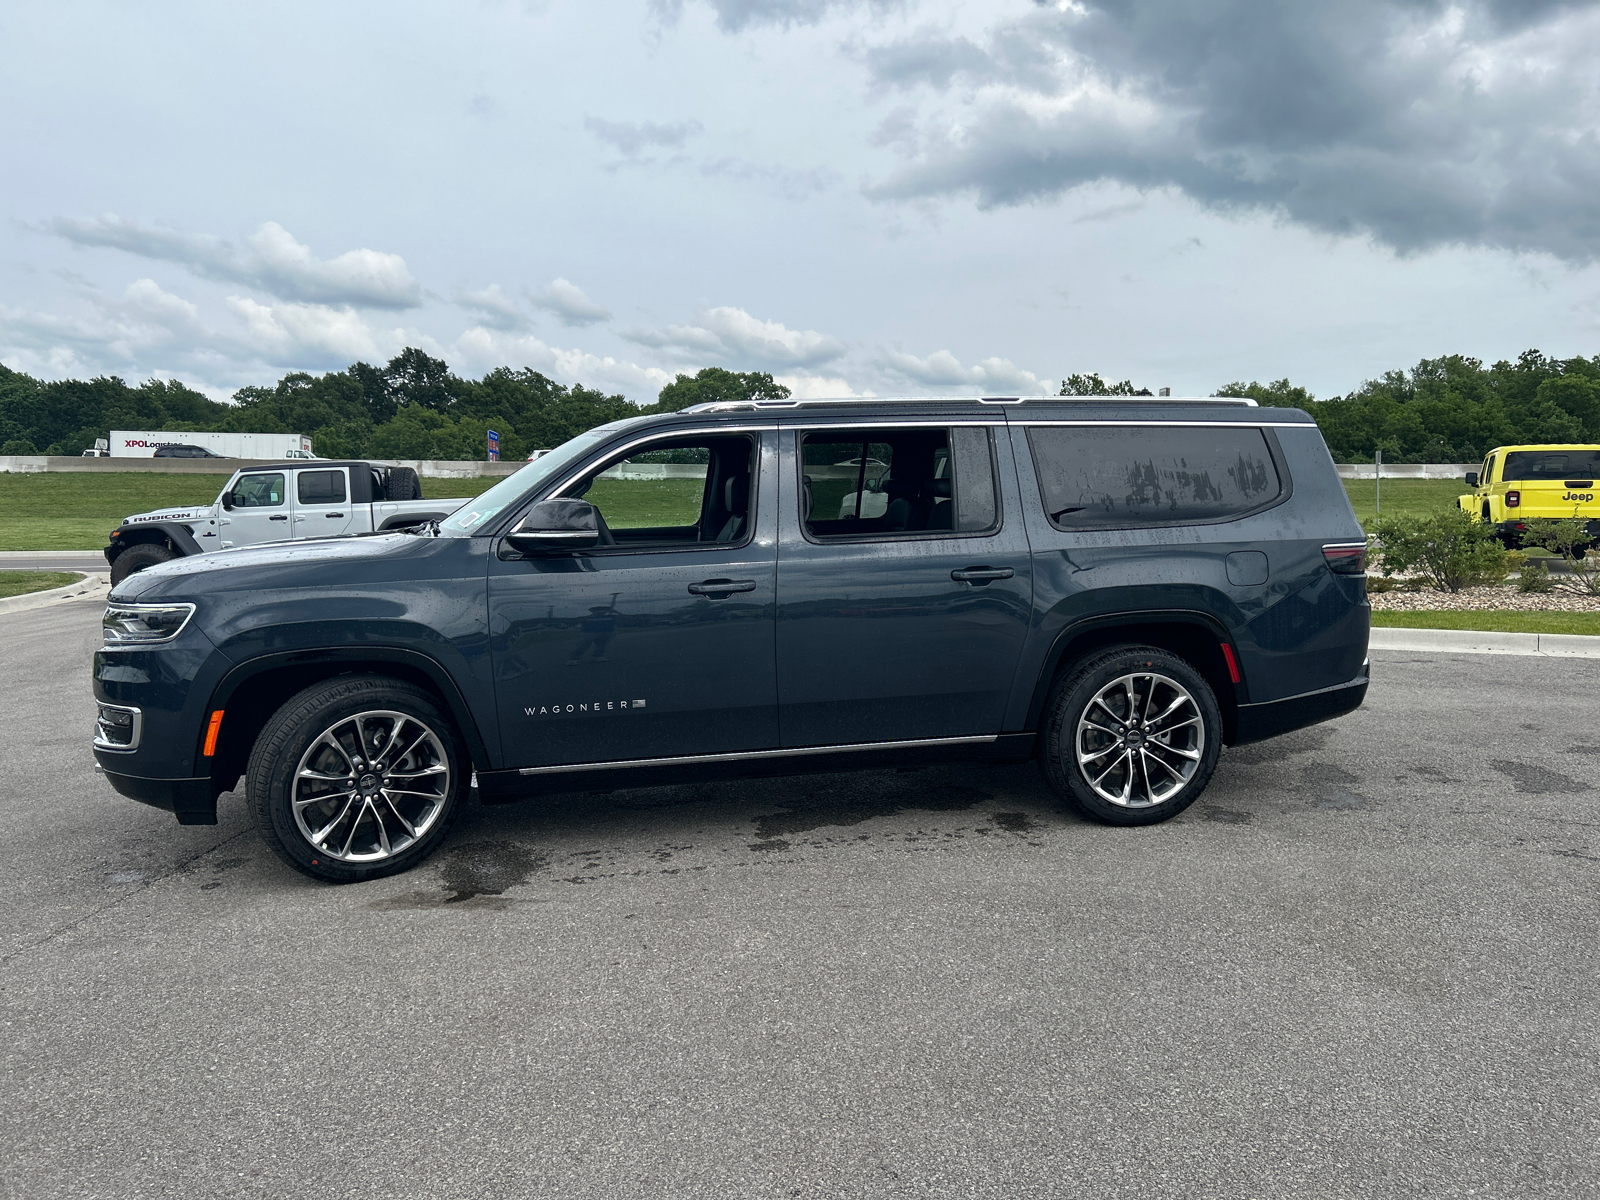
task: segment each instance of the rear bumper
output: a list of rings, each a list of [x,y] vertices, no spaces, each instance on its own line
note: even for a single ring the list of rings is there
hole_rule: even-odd
[[[113,766],[120,765],[114,756],[96,753],[96,757],[107,780],[116,791],[129,798],[174,814],[181,825],[213,825],[217,823],[215,798],[212,791],[212,781],[209,777],[174,779],[153,779],[122,774],[106,766],[109,760]]]
[[[1239,706],[1236,736],[1232,744],[1239,745],[1263,740],[1341,716],[1358,708],[1363,702],[1369,683],[1369,661],[1366,661],[1356,678],[1338,685],[1269,702]]]

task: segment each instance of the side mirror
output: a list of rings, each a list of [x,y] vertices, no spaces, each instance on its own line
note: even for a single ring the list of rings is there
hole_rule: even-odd
[[[1467,472],[1465,475],[1465,482],[1470,487],[1476,488],[1479,484],[1479,472]]]
[[[227,511],[232,511],[234,507],[234,498],[231,489],[223,492],[219,497],[222,508]]]
[[[592,504],[581,500],[559,499],[540,502],[534,505],[517,528],[506,536],[506,543],[522,554],[536,554],[557,550],[583,549],[597,545],[600,539],[596,510]]]

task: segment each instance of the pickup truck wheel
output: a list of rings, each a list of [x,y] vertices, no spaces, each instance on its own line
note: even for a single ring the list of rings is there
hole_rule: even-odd
[[[164,545],[145,543],[129,547],[118,554],[110,568],[110,581],[113,587],[119,584],[130,575],[155,565],[176,559],[179,555]]]
[[[347,677],[318,684],[289,699],[268,721],[253,747],[246,774],[247,800],[258,831],[286,863],[309,876],[332,882],[354,882],[405,871],[427,857],[443,840],[457,816],[467,786],[459,740],[452,721],[428,693],[412,685],[383,677]]]
[[[1046,704],[1041,752],[1046,776],[1068,803],[1085,815],[1112,825],[1146,825],[1166,820],[1187,808],[1207,786],[1220,755],[1222,724],[1220,709],[1210,685],[1189,663],[1169,652],[1152,647],[1124,646],[1090,655],[1065,670]]]

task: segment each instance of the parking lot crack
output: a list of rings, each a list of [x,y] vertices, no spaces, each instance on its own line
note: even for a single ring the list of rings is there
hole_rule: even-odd
[[[126,892],[71,921],[64,923],[37,940],[0,956],[0,967],[21,956],[46,945],[63,935],[69,933],[97,917],[120,906],[131,897],[139,894],[157,883],[185,873],[197,862],[225,846],[253,832],[247,829],[228,837],[183,860],[167,871],[139,881]]]

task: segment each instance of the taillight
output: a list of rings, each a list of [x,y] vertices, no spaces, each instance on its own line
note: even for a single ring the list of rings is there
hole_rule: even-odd
[[[1349,575],[1360,575],[1365,572],[1367,548],[1365,541],[1360,543],[1344,543],[1323,545],[1322,551],[1327,564],[1334,573]]]
[[[1504,496],[1504,501],[1507,508],[1515,508],[1520,506],[1520,491],[1516,490],[1508,490]]]

